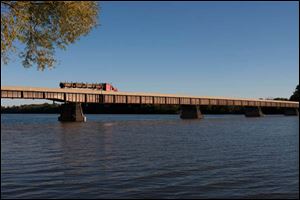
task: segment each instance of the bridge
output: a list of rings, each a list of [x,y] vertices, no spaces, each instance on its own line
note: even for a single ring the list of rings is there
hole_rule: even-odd
[[[203,118],[201,113],[200,106],[205,106],[209,105],[218,106],[240,106],[244,107],[246,117],[258,117],[263,116],[261,109],[261,107],[271,107],[284,108],[285,112],[285,115],[299,115],[299,102],[253,99],[235,98],[215,97],[199,96],[193,96],[169,94],[149,93],[121,92],[102,91],[89,89],[63,88],[50,88],[28,87],[6,86],[1,86],[1,98],[20,99],[43,99],[64,102],[61,107],[61,112],[58,121],[85,121],[86,119],[82,110],[82,103],[116,104],[149,104],[172,105],[180,105],[181,110],[179,115],[183,119],[198,119]]]

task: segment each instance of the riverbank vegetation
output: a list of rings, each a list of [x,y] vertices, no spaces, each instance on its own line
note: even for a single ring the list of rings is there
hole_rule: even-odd
[[[176,105],[133,105],[111,104],[83,104],[82,107],[84,113],[89,114],[178,114],[180,111],[180,106]],[[61,104],[53,104],[45,103],[43,104],[35,104],[15,106],[6,106],[8,107],[1,106],[1,113],[43,113],[56,114],[60,113],[60,108]],[[201,106],[201,112],[204,114],[244,114],[244,108],[240,106]],[[266,114],[278,114],[283,113],[283,108],[269,108],[265,107],[267,108],[262,108],[262,111]]]

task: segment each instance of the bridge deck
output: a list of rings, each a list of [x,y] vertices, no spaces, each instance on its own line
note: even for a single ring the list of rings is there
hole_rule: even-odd
[[[157,104],[180,105],[215,105],[238,106],[250,106],[273,107],[290,107],[299,108],[299,102],[264,100],[256,99],[236,98],[220,97],[198,96],[181,95],[171,94],[149,93],[121,92],[115,92],[101,91],[86,89],[73,89],[49,88],[27,87],[5,86],[1,86],[1,98],[35,99],[45,99],[66,102],[98,103],[109,103],[132,104]]]

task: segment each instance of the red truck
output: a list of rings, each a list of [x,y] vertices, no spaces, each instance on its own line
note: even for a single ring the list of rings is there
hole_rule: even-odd
[[[59,88],[76,88],[87,89],[91,89],[107,91],[112,91],[116,92],[119,90],[111,85],[112,84],[106,83],[94,83],[72,82],[60,82],[59,86],[61,87]]]

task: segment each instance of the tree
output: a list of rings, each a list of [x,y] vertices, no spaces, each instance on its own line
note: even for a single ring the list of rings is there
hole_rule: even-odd
[[[52,68],[56,62],[56,59],[54,58],[55,48],[65,49],[69,44],[73,43],[82,36],[86,35],[97,25],[98,13],[98,2],[90,1],[1,1],[1,61],[5,64],[7,64],[12,53],[17,54],[22,60],[23,67],[30,67],[34,64],[36,64],[39,70],[43,70],[47,67]],[[21,49],[17,49],[16,46],[21,47]]]
[[[276,98],[272,99],[274,100],[283,101],[289,101],[289,99],[288,98],[278,97]]]
[[[293,94],[290,98],[290,101],[299,101],[300,100],[299,95],[299,83],[296,88],[296,89]]]

